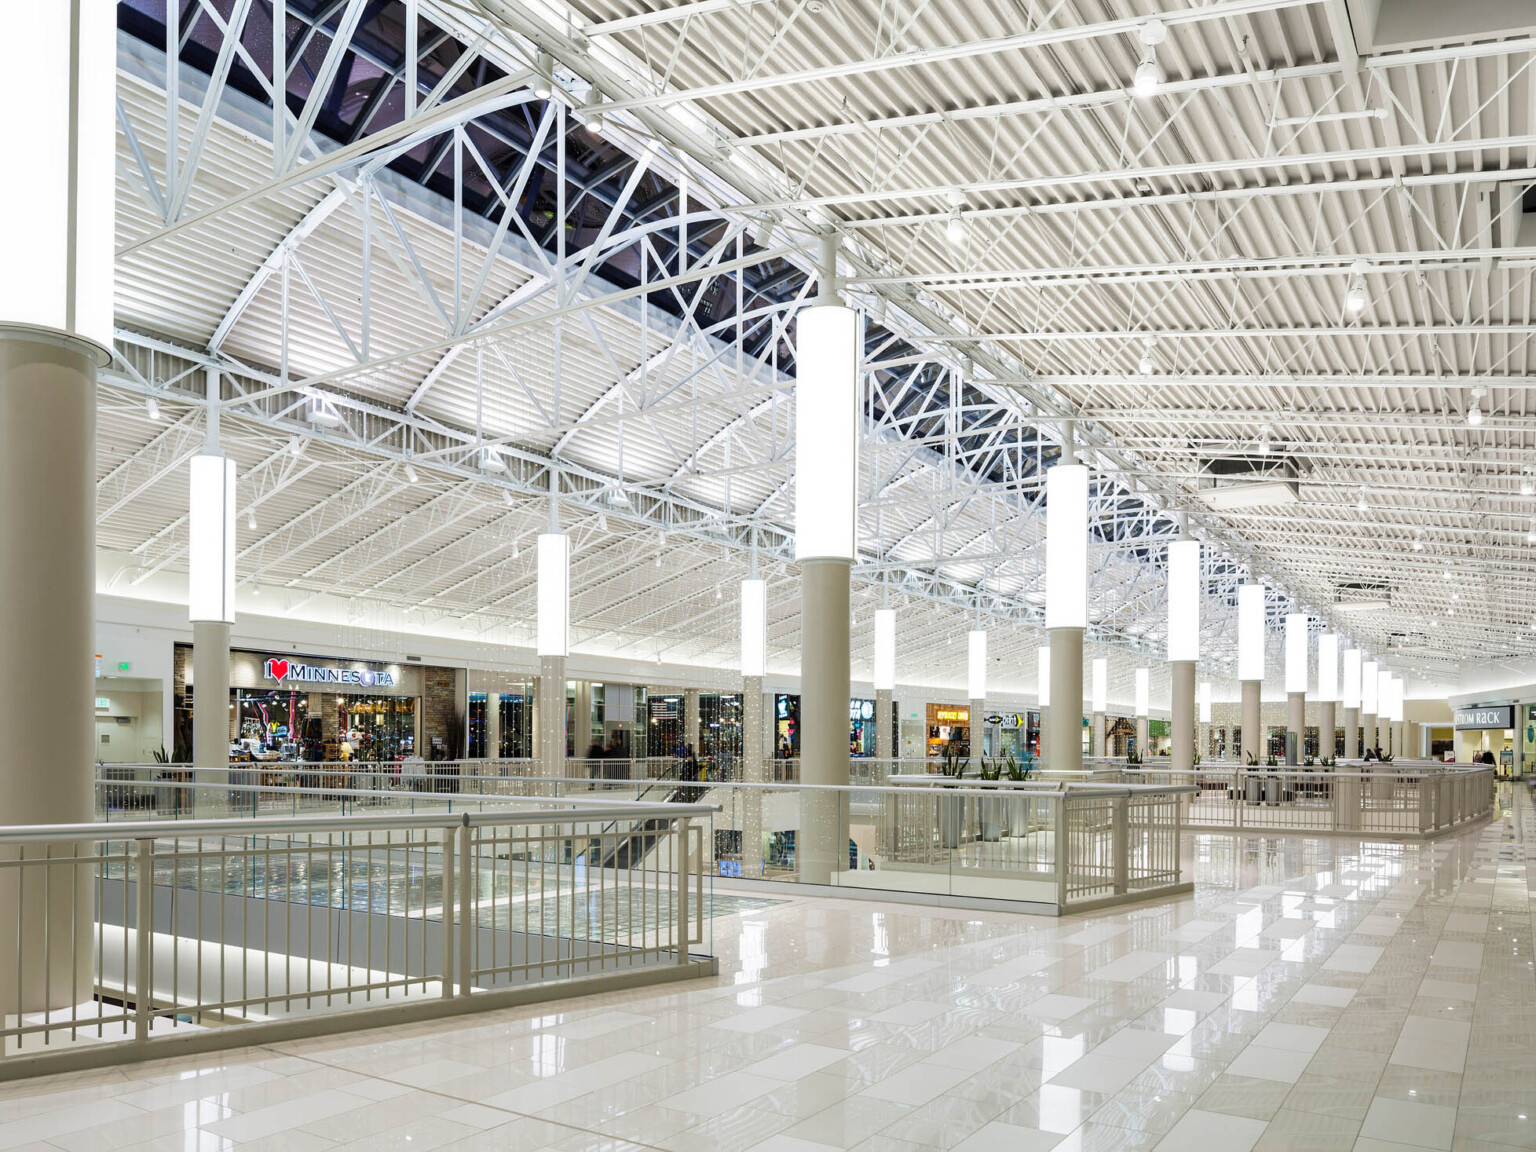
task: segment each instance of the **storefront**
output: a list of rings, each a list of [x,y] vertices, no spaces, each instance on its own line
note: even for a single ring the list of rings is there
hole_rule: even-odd
[[[1474,763],[1486,754],[1490,753],[1500,776],[1516,776],[1525,774],[1520,752],[1524,739],[1517,743],[1517,736],[1524,737],[1524,728],[1536,722],[1530,705],[1516,705],[1505,703],[1490,703],[1456,708],[1454,712],[1455,760],[1459,763]]]
[[[954,747],[963,754],[968,754],[970,733],[970,713],[968,705],[935,704],[930,702],[927,707],[927,724],[926,755],[932,759],[941,759],[952,742]]]
[[[796,694],[778,693],[773,698],[773,754],[778,760],[800,756],[799,727],[800,697]],[[849,750],[852,757],[874,757],[876,750],[876,701],[865,698],[851,698],[849,705]],[[892,747],[894,748],[898,730],[893,718],[900,711],[893,703]]]
[[[461,702],[462,670],[252,650],[230,650],[230,755],[258,760],[359,761],[386,762],[417,755],[427,759],[453,759],[463,754],[465,718]],[[190,757],[192,722],[191,646],[177,643],[174,664],[175,735],[177,751]]]
[[[1038,754],[1039,714],[1036,710],[1023,713],[1005,713],[984,717],[984,755],[1004,757],[1011,755],[1020,762],[1035,758]]]

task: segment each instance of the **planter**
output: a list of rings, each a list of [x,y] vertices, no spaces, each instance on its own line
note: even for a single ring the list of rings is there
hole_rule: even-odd
[[[1014,837],[1028,836],[1030,829],[1032,803],[1028,796],[1020,794],[1008,797],[1006,801],[1007,827],[1007,834]]]
[[[938,821],[941,847],[948,849],[958,849],[961,843],[963,829],[966,797],[946,794],[941,794],[938,798]]]
[[[977,798],[980,811],[981,839],[986,842],[996,842],[1001,839],[1007,810],[1007,799],[1001,796]]]

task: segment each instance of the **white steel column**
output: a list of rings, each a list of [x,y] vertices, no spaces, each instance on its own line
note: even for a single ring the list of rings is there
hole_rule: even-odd
[[[763,730],[763,682],[766,660],[766,582],[753,573],[752,577],[742,581],[740,608],[740,656],[742,679],[742,780],[750,785],[766,782]],[[742,876],[760,876],[763,870],[764,836],[762,816],[763,796],[759,789],[733,789],[734,795],[727,794],[727,805],[739,796]],[[737,813],[727,813],[728,819]]]
[[[1344,651],[1342,685],[1340,696],[1343,710],[1344,746],[1344,759],[1354,759],[1361,755],[1359,730],[1363,675],[1362,654],[1359,649],[1352,648]]]
[[[116,5],[100,0],[56,2],[0,4],[0,38],[13,47],[0,80],[0,129],[13,155],[26,161],[0,184],[0,643],[0,731],[0,824],[88,823],[93,819],[93,682],[96,494],[95,429],[97,370],[108,362],[112,338],[115,148]],[[7,938],[0,950],[0,1017],[63,1007],[92,995],[92,868],[59,866],[45,870],[0,870],[0,920]],[[73,856],[76,844],[30,845],[26,855]]]
[[[1092,660],[1090,697],[1092,714],[1091,733],[1094,755],[1101,758],[1108,757],[1106,723],[1107,701],[1107,658],[1097,657]]]
[[[1145,761],[1149,754],[1150,669],[1141,666],[1135,670],[1135,727],[1138,755]]]
[[[1238,588],[1238,639],[1239,643],[1238,676],[1241,683],[1241,705],[1242,728],[1239,758],[1244,761],[1250,755],[1261,764],[1266,756],[1264,736],[1261,727],[1261,690],[1264,673],[1265,619],[1265,590],[1262,584],[1248,583]]]
[[[1379,703],[1379,664],[1374,661],[1363,661],[1361,667],[1362,752],[1378,747],[1377,726]]]
[[[1051,650],[1049,645],[1043,645],[1037,651],[1037,699],[1039,715],[1038,740],[1038,757],[1042,765],[1047,762],[1049,746],[1049,716],[1051,665]]]
[[[193,790],[195,812],[199,817],[212,818],[227,815],[231,726],[229,638],[235,617],[236,469],[234,461],[224,456],[220,442],[219,409],[214,405],[208,408],[204,451],[189,462],[189,617],[193,627],[193,733],[195,780],[201,786]],[[205,376],[209,401],[220,399],[220,372],[211,368]]]
[[[1196,749],[1196,663],[1199,658],[1201,579],[1201,545],[1188,536],[1187,519],[1180,514],[1181,539],[1169,544],[1167,597],[1168,611],[1167,656],[1170,666],[1172,724],[1170,755],[1171,767],[1177,771],[1193,771]]]
[[[567,742],[566,669],[569,641],[569,538],[559,531],[558,511],[552,492],[549,530],[539,535],[537,545],[537,650],[541,661],[537,695],[538,742],[542,776],[557,778],[565,775]],[[583,755],[586,748],[576,748],[576,755]]]
[[[1288,738],[1287,763],[1293,766],[1299,764],[1304,757],[1305,695],[1309,677],[1309,630],[1308,617],[1302,613],[1289,613],[1285,623],[1285,677],[1288,705]]]
[[[1046,472],[1047,555],[1045,621],[1050,644],[1049,711],[1048,730],[1051,768],[1070,772],[1082,768],[1081,725],[1083,710],[1083,642],[1087,619],[1088,548],[1088,467],[1075,461],[1073,453],[1073,431],[1069,423],[1064,432],[1060,462]]]
[[[988,644],[986,631],[977,628],[968,633],[968,689],[969,707],[970,761],[978,769],[984,753],[984,720],[986,708]]]
[[[818,304],[797,313],[795,416],[796,552],[802,575],[801,646],[801,781],[815,786],[849,784],[850,617],[850,575],[856,547],[858,452],[860,325],[856,312],[837,303],[835,241],[828,237],[822,252]],[[846,793],[802,793],[797,849],[799,880],[823,884],[848,865],[843,816]]]

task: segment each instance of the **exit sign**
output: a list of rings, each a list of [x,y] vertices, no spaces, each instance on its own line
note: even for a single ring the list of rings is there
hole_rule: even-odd
[[[105,710],[110,708],[110,702],[109,698],[103,697],[97,697],[95,700],[95,707],[99,710]]]
[[[119,661],[117,667],[119,672],[125,673],[131,670],[131,661]]]

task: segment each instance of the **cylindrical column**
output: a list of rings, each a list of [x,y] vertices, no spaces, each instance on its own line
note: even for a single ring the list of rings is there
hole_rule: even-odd
[[[976,772],[984,755],[984,745],[985,727],[984,723],[985,709],[985,701],[974,698],[968,701],[969,729],[969,743],[971,771]]]
[[[1241,717],[1242,721],[1240,759],[1245,762],[1250,754],[1259,764],[1264,761],[1266,753],[1261,725],[1261,681],[1244,679],[1241,683]]]
[[[194,807],[198,817],[211,818],[227,815],[231,731],[230,718],[230,624],[220,621],[195,621],[193,625],[193,731],[195,778],[200,787],[194,790]]]
[[[1103,758],[1108,756],[1106,717],[1103,712],[1095,712],[1092,717],[1091,736],[1093,744],[1093,756]]]
[[[1135,719],[1135,729],[1138,755],[1144,760],[1149,756],[1149,717],[1145,715],[1138,715]]]
[[[847,785],[850,778],[848,712],[850,693],[850,562],[844,559],[802,559],[801,747],[801,781],[809,785]],[[846,855],[840,813],[843,793],[816,794],[802,792],[800,839],[796,849],[801,882],[827,883]]]
[[[1318,755],[1320,759],[1334,757],[1336,748],[1336,722],[1337,710],[1336,701],[1324,700],[1319,704],[1319,740]]]
[[[1170,664],[1172,709],[1171,766],[1175,771],[1192,771],[1194,767],[1196,728],[1195,661],[1175,661]]]
[[[1362,712],[1361,720],[1362,728],[1362,756],[1366,750],[1379,748],[1379,741],[1377,731],[1377,714]]]
[[[1305,694],[1301,692],[1290,692],[1287,697],[1288,709],[1288,740],[1287,763],[1293,766],[1299,762],[1302,755],[1305,725]],[[1294,748],[1294,756],[1289,749]]]
[[[92,820],[94,595],[96,360],[86,346],[65,339],[0,332],[0,640],[5,652],[0,671],[0,824],[88,823]],[[23,883],[14,869],[0,873],[0,917],[9,943],[0,949],[0,1016],[27,1011],[59,1008],[91,995],[91,909],[90,870],[65,868],[29,869]],[[73,845],[51,845],[54,855],[69,855]],[[12,267],[5,275],[24,279],[25,270]],[[41,844],[27,849],[29,858],[43,853]]]
[[[742,723],[743,727],[742,780],[750,785],[766,782],[763,732],[764,704],[762,676],[744,676],[742,680]],[[744,877],[761,876],[763,868],[764,834],[762,818],[763,791],[755,788],[730,790],[741,796],[741,853],[742,873]]]
[[[1360,744],[1360,714],[1359,709],[1346,706],[1343,710],[1343,757],[1347,759],[1357,758],[1361,755]]]
[[[1037,731],[1037,755],[1042,767],[1048,763],[1050,743],[1049,734],[1049,715],[1051,672],[1051,653],[1048,644],[1037,649],[1037,688],[1039,719]]]
[[[542,656],[536,692],[536,732],[541,776],[559,779],[565,772],[567,734],[565,656]]]
[[[1054,628],[1049,630],[1050,648],[1049,717],[1046,723],[1050,753],[1049,767],[1054,770],[1073,771],[1082,769],[1081,725],[1083,709],[1083,646],[1084,630],[1080,628]]]
[[[875,723],[875,758],[882,760],[894,760],[900,755],[896,745],[893,694],[891,690],[882,688],[876,691],[874,725]]]

